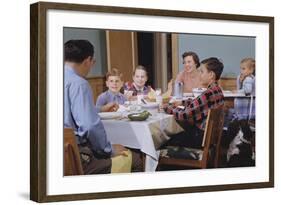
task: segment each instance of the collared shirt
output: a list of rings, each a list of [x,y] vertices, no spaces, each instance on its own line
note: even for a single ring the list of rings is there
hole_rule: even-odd
[[[209,109],[216,108],[224,104],[224,97],[221,89],[218,85],[216,81],[208,86],[207,90],[197,97],[195,98],[196,99],[183,101],[184,109],[171,105],[164,109],[169,114],[173,114],[176,120],[181,120],[179,121],[186,120],[189,124],[193,125],[193,124],[197,126],[198,128],[203,130],[205,128],[205,124]]]
[[[64,127],[69,127],[73,129],[77,138],[77,143],[83,143],[88,140],[90,142],[92,150],[96,153],[102,156],[107,156],[109,157],[112,153],[112,147],[110,143],[107,138],[105,130],[103,125],[98,114],[98,111],[94,105],[92,96],[92,92],[90,87],[87,81],[76,73],[74,69],[66,65],[64,69]]]
[[[107,104],[107,103],[114,102],[118,103],[119,104],[124,104],[126,100],[126,97],[121,93],[120,92],[116,94],[112,92],[109,90],[106,91],[99,95],[96,102],[96,106],[99,107],[100,107]]]
[[[238,120],[245,119],[255,119],[255,101],[254,97],[238,97],[240,98],[235,98],[234,102],[235,118],[240,119]],[[255,76],[253,75],[247,76],[241,83],[240,80],[240,74],[237,78],[237,88],[238,92],[242,92],[250,96],[255,96]],[[251,101],[252,98],[252,103]]]
[[[137,89],[135,85],[133,84],[135,83],[130,82],[126,82],[123,87],[125,89],[123,90],[133,91],[133,95],[132,93],[133,96],[137,96],[138,92],[142,92],[142,94],[147,95],[150,91],[151,87],[149,86],[144,86],[141,90]]]

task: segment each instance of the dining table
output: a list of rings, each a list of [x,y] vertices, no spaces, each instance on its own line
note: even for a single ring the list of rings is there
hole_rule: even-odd
[[[151,172],[156,171],[158,160],[160,153],[159,148],[166,142],[170,139],[169,135],[176,134],[183,131],[183,129],[176,121],[173,116],[162,112],[152,112],[150,117],[143,121],[134,121],[130,120],[127,116],[130,112],[122,112],[120,117],[114,117],[113,119],[107,118],[102,120],[107,136],[109,140],[112,144],[120,144],[126,147],[135,149],[139,149],[145,156],[145,161],[144,172]]]

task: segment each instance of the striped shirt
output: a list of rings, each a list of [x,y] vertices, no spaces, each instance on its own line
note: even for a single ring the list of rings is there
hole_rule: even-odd
[[[216,108],[224,104],[224,97],[221,89],[218,85],[216,81],[208,86],[207,90],[205,91],[200,95],[194,99],[191,100],[191,99],[183,101],[184,109],[170,105],[169,106],[165,108],[165,112],[169,114],[173,114],[176,120],[183,121],[184,119],[188,123],[192,125],[195,125],[200,129],[204,130],[205,126],[205,124],[209,109]]]

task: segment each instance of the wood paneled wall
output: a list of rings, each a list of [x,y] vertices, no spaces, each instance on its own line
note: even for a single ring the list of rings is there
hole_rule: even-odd
[[[229,91],[237,90],[236,85],[236,78],[222,78],[219,80],[219,84],[223,89],[224,90],[231,90]]]
[[[132,79],[132,75],[133,71],[137,64],[137,41],[136,32],[116,31],[106,31],[107,53],[107,57],[108,71],[112,69],[113,68],[117,68],[123,75],[123,80],[124,82],[133,80]]]
[[[92,89],[93,93],[93,100],[95,104],[97,99],[97,98],[103,91],[104,93],[105,87],[105,76],[96,76],[98,77],[93,77],[87,78],[88,81]]]

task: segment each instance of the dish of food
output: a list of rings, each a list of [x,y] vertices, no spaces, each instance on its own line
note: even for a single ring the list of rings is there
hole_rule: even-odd
[[[151,90],[148,94],[147,96],[147,100],[151,102],[156,102],[156,93],[152,88]],[[168,103],[171,98],[171,97],[168,92],[166,92],[162,94],[162,102],[164,103]]]
[[[147,119],[151,114],[151,113],[147,111],[142,111],[144,112],[137,113],[133,113],[128,115],[128,118],[133,121],[143,121]]]

